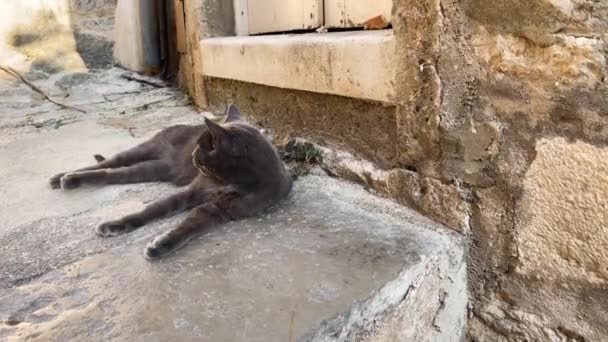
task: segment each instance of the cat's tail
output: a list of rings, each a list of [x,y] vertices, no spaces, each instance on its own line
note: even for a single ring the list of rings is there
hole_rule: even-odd
[[[103,156],[99,154],[95,154],[94,157],[97,162],[100,163],[106,160],[107,159]]]

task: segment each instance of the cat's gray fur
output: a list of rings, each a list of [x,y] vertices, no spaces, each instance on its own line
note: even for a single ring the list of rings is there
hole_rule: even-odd
[[[172,126],[160,132],[149,140],[129,150],[122,152],[107,160],[99,155],[95,155],[98,164],[68,173],[59,174],[49,179],[52,188],[72,189],[85,185],[103,185],[161,181],[170,182],[178,186],[188,186],[185,190],[152,203],[139,212],[99,225],[95,230],[96,234],[102,237],[114,236],[130,232],[154,220],[172,215],[185,210],[191,210],[190,215],[178,226],[153,239],[145,249],[144,256],[150,260],[161,257],[184,246],[190,239],[216,225],[254,215],[278,202],[288,194],[293,183],[274,148],[257,129],[242,120],[236,107],[230,105],[224,125],[205,119],[205,126]]]

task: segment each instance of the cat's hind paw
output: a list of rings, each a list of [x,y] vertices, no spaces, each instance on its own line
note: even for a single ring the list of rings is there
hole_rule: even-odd
[[[66,173],[61,173],[54,176],[49,179],[49,183],[52,189],[59,189],[61,186],[61,179],[65,174]]]
[[[181,248],[187,244],[188,240],[177,240],[173,239],[169,236],[165,235],[161,235],[148,244],[144,250],[144,256],[147,260],[152,261],[160,258],[172,253]]]
[[[97,236],[104,237],[111,237],[116,236],[127,233],[132,230],[129,226],[124,223],[120,221],[110,221],[101,224],[95,228],[95,232]]]

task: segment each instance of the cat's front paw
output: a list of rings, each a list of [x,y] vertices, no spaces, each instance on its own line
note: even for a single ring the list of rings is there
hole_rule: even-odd
[[[66,190],[74,189],[80,187],[80,183],[81,183],[79,178],[76,174],[70,173],[69,173],[60,178],[60,183],[61,189]]]
[[[161,235],[148,244],[144,250],[144,257],[150,261],[158,259],[167,255],[179,249],[185,245],[189,241],[185,240],[181,240],[173,238],[169,235]]]
[[[64,173],[60,173],[50,178],[49,183],[52,189],[59,189],[61,186],[61,178],[66,174]]]
[[[101,224],[95,228],[95,232],[97,236],[104,237],[111,237],[120,235],[128,232],[132,230],[130,226],[121,221],[110,221]]]

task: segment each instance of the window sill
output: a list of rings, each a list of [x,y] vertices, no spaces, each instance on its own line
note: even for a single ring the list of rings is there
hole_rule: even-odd
[[[391,29],[378,31],[359,31],[234,37],[209,38],[201,40],[201,51],[203,63],[203,72],[205,76],[229,79],[283,88],[309,91],[391,103],[395,97],[395,73],[396,67],[394,35]]]

